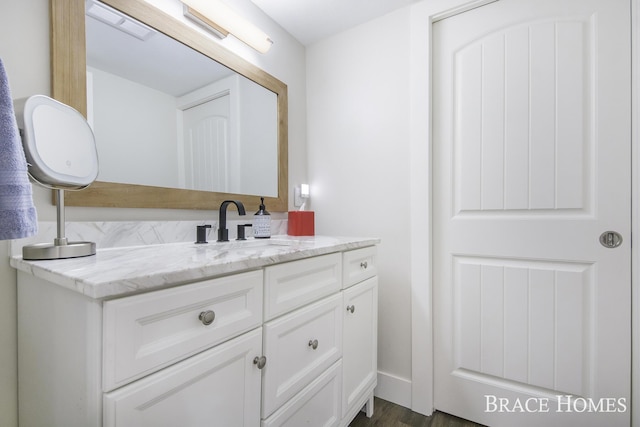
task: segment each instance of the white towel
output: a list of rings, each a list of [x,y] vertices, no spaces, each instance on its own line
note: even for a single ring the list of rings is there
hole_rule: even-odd
[[[27,165],[23,148],[16,121],[12,98],[5,69],[0,58],[0,240],[16,239],[31,236],[37,234],[37,213],[33,203],[32,188],[28,178]]]

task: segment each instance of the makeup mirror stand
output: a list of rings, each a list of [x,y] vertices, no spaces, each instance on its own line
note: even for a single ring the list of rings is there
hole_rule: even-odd
[[[56,207],[57,215],[57,236],[52,244],[47,243],[28,245],[23,247],[23,259],[28,260],[44,260],[70,258],[94,255],[96,252],[96,246],[94,242],[69,242],[65,235],[65,218],[64,195],[64,190],[55,188],[57,201]]]
[[[98,172],[98,162],[94,136],[85,118],[76,110],[44,95],[36,95],[14,102],[17,122],[21,133],[29,174],[36,183],[56,191],[57,235],[53,243],[46,243],[27,245],[23,247],[23,260],[48,260],[89,256],[96,254],[96,245],[92,242],[69,242],[65,236],[65,213],[64,190],[80,190],[86,188],[96,179]]]

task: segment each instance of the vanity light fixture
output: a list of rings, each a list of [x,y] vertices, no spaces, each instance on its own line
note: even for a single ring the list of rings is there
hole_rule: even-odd
[[[183,12],[184,16],[192,20],[212,33],[217,37],[221,39],[231,34],[260,53],[266,53],[274,42],[264,32],[241,16],[220,0],[181,0],[183,4]]]
[[[158,32],[150,27],[107,5],[97,0],[87,0],[85,5],[86,9],[86,15],[103,22],[121,31],[144,41]]]

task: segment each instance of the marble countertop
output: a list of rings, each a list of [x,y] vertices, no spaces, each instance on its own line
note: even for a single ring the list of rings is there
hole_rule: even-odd
[[[207,244],[183,243],[174,243],[101,249],[94,256],[56,260],[26,261],[19,256],[12,257],[10,263],[14,268],[95,299],[105,299],[192,282],[215,276],[263,267],[267,265],[290,261],[318,255],[370,246],[379,243],[379,239],[316,236],[310,237],[294,237],[283,235],[265,239],[249,239],[245,241],[232,241],[223,243],[211,242]]]

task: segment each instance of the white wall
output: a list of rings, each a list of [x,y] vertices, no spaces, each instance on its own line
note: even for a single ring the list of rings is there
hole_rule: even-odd
[[[405,8],[307,47],[307,86],[309,175],[311,187],[311,207],[316,213],[316,234],[381,237],[382,241],[378,249],[379,273],[379,335],[378,366],[381,373],[377,395],[406,406],[411,407],[411,337],[410,218],[409,165],[410,92],[409,79],[410,41],[410,8]]]
[[[4,1],[0,15],[0,57],[9,76],[13,98],[25,97],[35,93],[49,93],[50,87],[49,80],[48,7],[47,0],[27,0],[19,2]],[[16,273],[8,264],[8,242],[0,242],[0,286],[0,425],[10,427],[17,425],[17,345],[16,322]]]
[[[92,74],[92,95],[101,102],[93,103],[93,125],[100,164],[98,180],[102,181],[130,183],[168,187],[179,187],[176,141],[178,137],[176,117],[176,98],[160,91],[95,68],[89,68]],[[152,160],[154,167],[146,169],[139,167]]]
[[[29,0],[13,1],[3,0],[0,15],[0,54],[8,74],[13,97],[17,98],[29,96],[38,93],[50,95],[49,14],[49,0]],[[291,183],[306,182],[306,95],[304,47],[268,18],[248,0],[233,0],[234,7],[268,33],[275,42],[270,52],[262,56],[229,37],[225,43],[227,47],[264,69],[288,85],[289,103],[289,175]],[[0,427],[17,427],[16,273],[8,264],[8,242],[0,242],[0,280]],[[209,218],[217,219],[217,211],[86,208],[67,207],[67,220],[73,221],[136,220],[196,220]],[[51,204],[51,192],[34,186],[34,199],[40,220],[50,221],[55,220],[55,209]],[[256,210],[258,206],[250,206],[248,210]]]

